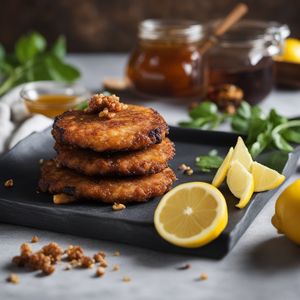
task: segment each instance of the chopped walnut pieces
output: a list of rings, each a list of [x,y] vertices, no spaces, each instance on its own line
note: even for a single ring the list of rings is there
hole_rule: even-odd
[[[71,261],[75,260],[79,260],[84,256],[84,252],[82,248],[80,246],[76,246],[70,245],[66,251],[67,257],[68,260]]]
[[[57,243],[53,242],[50,243],[42,248],[42,253],[51,258],[51,262],[54,263],[58,261],[60,261],[64,251],[63,250]]]
[[[208,279],[208,275],[205,273],[201,273],[199,277],[199,280],[203,281]]]
[[[116,256],[120,256],[120,252],[119,251],[115,251],[113,255]]]
[[[122,280],[124,282],[130,282],[131,280],[132,279],[128,276],[124,276]]]
[[[99,116],[100,118],[111,119],[117,114],[113,112],[108,112],[110,111],[106,108],[104,108],[103,111],[99,112]]]
[[[44,266],[43,264],[41,271],[42,269],[42,271],[45,275],[49,275],[53,273],[55,271],[55,267],[53,265],[49,264],[45,264]]]
[[[36,236],[32,236],[31,241],[31,243],[35,243],[39,242],[39,238]]]
[[[80,260],[81,263],[81,267],[84,268],[92,268],[94,265],[94,260],[91,258],[87,256],[83,256]]]
[[[112,271],[119,271],[120,270],[120,266],[118,265],[114,265],[112,269]]]
[[[235,113],[236,109],[240,104],[243,99],[244,95],[243,90],[236,86],[232,84],[221,84],[221,85],[210,87],[207,94],[208,99],[216,103],[216,104],[219,108],[220,109],[227,112],[227,113],[231,114]]]
[[[20,279],[18,275],[16,274],[10,274],[7,279],[7,281],[14,284],[18,284],[20,281]]]
[[[105,268],[101,267],[98,267],[96,271],[96,276],[98,277],[102,277],[105,273]]]
[[[125,209],[127,207],[125,205],[121,203],[117,203],[115,202],[112,207],[112,210],[117,211]]]
[[[4,182],[4,186],[7,188],[9,188],[13,187],[14,183],[13,179],[9,179]]]
[[[93,256],[93,257],[96,263],[97,262],[101,262],[101,259],[102,261],[105,257],[106,256],[104,252],[102,251],[100,251]]]
[[[180,170],[185,174],[191,176],[193,173],[193,169],[189,166],[185,164],[181,164],[178,168]]]
[[[111,95],[97,94],[90,99],[88,106],[84,111],[86,113],[98,113],[100,118],[101,117],[109,119],[114,118],[115,114],[115,113],[119,112],[128,108],[128,106],[120,102],[120,98],[115,95]]]

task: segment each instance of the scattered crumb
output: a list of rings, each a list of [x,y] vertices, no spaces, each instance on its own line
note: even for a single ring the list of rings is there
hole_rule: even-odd
[[[7,188],[9,188],[13,187],[14,183],[13,179],[9,179],[4,182],[4,186]]]
[[[16,274],[10,274],[7,279],[7,282],[9,282],[13,284],[18,284],[20,283],[20,279],[18,275]]]
[[[35,243],[39,242],[39,238],[36,236],[32,236],[31,243]]]
[[[53,195],[53,203],[56,204],[65,204],[73,202],[77,201],[75,200],[77,199],[73,196],[65,194],[61,193],[63,194],[57,194]]]
[[[38,190],[36,190],[36,194],[40,194],[40,191]]]
[[[189,264],[185,264],[185,265],[178,267],[177,270],[186,270],[191,268],[191,265]]]
[[[39,161],[39,164],[43,164],[44,160],[42,157]]]
[[[72,261],[76,261],[80,259],[84,256],[84,252],[82,248],[80,246],[76,246],[70,245],[66,251],[65,252],[67,255],[67,259],[72,262]]]
[[[119,271],[120,270],[120,266],[118,265],[114,265],[112,269],[112,271]]]
[[[73,269],[71,268],[73,267],[69,264],[63,269],[66,271]]]
[[[83,256],[81,259],[81,267],[84,268],[93,268],[94,264],[94,260],[91,258],[87,256]]]
[[[185,174],[191,176],[193,173],[193,169],[189,166],[185,164],[181,164],[178,168],[180,170]]]
[[[98,277],[102,277],[105,273],[105,268],[101,267],[98,267],[96,271],[96,276]]]
[[[115,202],[112,207],[112,210],[117,211],[125,209],[126,207],[124,204],[118,203]]]
[[[130,282],[131,280],[132,279],[128,276],[124,276],[122,279],[123,282]]]
[[[199,280],[202,281],[207,280],[208,279],[208,275],[205,273],[201,273],[199,277]]]
[[[120,256],[121,255],[119,251],[115,251],[113,255],[114,256]]]

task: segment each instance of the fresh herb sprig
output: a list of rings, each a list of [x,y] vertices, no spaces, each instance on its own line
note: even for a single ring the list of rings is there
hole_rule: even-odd
[[[179,125],[183,127],[210,129],[216,128],[218,126],[223,122],[228,121],[230,122],[232,130],[247,137],[246,143],[252,156],[255,158],[267,148],[275,148],[287,152],[293,151],[292,143],[300,144],[300,120],[289,120],[285,117],[279,114],[275,109],[271,109],[268,114],[264,114],[259,106],[250,106],[247,102],[243,101],[235,114],[231,115],[225,114],[219,111],[214,103],[206,101],[196,107],[189,113],[191,120],[187,122],[180,122]]]
[[[211,169],[218,169],[221,165],[223,161],[223,159],[222,157],[218,155],[218,153],[216,149],[212,149],[208,154],[209,155],[203,155],[196,157],[195,162],[196,165],[200,171],[205,172],[209,172],[213,170]]]
[[[0,95],[2,95],[15,86],[24,82],[44,80],[54,80],[58,81],[71,82],[79,78],[80,74],[77,68],[64,62],[66,51],[66,42],[64,37],[60,36],[51,47],[47,48],[47,43],[45,38],[40,34],[36,32],[32,32],[19,38],[16,43],[14,52],[9,54],[5,52],[4,48],[0,43]]]

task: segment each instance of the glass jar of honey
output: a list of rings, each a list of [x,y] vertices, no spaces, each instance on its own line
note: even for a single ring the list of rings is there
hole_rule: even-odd
[[[176,97],[177,98],[195,97],[203,95],[205,84],[205,65],[199,51],[199,44],[203,36],[202,25],[190,21],[176,20],[146,20],[140,23],[138,30],[138,42],[130,56],[127,68],[127,77],[132,87],[137,91],[144,94],[152,95],[170,98]]]
[[[289,29],[286,25],[282,25],[272,22],[265,22],[253,20],[242,20],[229,30],[208,53],[209,85],[215,85],[227,83],[236,85],[244,90],[244,99],[252,104],[256,104],[262,100],[269,94],[273,87],[274,79],[274,66],[272,57],[280,52],[285,38],[290,34]],[[216,21],[206,25],[206,31],[209,35],[210,30],[216,25]]]

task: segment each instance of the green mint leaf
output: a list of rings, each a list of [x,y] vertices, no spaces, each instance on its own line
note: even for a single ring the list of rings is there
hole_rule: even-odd
[[[271,109],[270,113],[269,111],[268,121],[272,123],[274,127],[287,122],[288,120],[288,119],[278,114],[276,110],[275,109]]]
[[[280,135],[281,134],[277,132],[272,134],[272,138],[275,145],[278,149],[284,151],[289,152],[293,151],[293,147]]]
[[[53,54],[57,57],[61,59],[64,59],[66,54],[66,40],[64,36],[59,36],[57,40],[55,42],[50,51],[51,51],[52,55]]]
[[[223,158],[219,156],[204,155],[202,156],[198,156],[196,159],[196,165],[200,171],[205,172],[209,172],[213,169],[218,169],[222,163],[223,162]]]
[[[240,106],[237,110],[236,115],[237,115],[242,118],[245,119],[249,119],[251,116],[251,108],[250,104],[244,101],[242,101]]]
[[[234,115],[231,119],[231,126],[233,130],[239,133],[243,134],[247,134],[249,126],[249,120],[243,118],[237,115]]]
[[[2,44],[0,44],[0,62],[3,61],[4,61],[5,57],[5,50]]]
[[[207,102],[203,102],[197,106],[197,107],[190,111],[189,116],[193,119],[203,118],[214,115],[218,113],[218,109],[216,104],[215,103],[206,101]]]
[[[49,69],[49,73],[54,80],[70,82],[75,80],[79,78],[80,76],[80,72],[74,67],[61,61],[59,58],[53,55],[49,55],[46,59],[46,63]]]
[[[17,43],[16,41],[15,52],[16,56],[19,61],[19,62],[23,64],[36,57],[39,53],[43,52],[46,48],[46,41],[44,37],[38,33],[34,32],[27,35],[25,35],[18,39]]]
[[[284,139],[290,142],[292,142],[300,144],[300,130],[299,130],[300,128],[296,128],[292,129],[287,129],[282,132],[282,137],[283,135]]]

